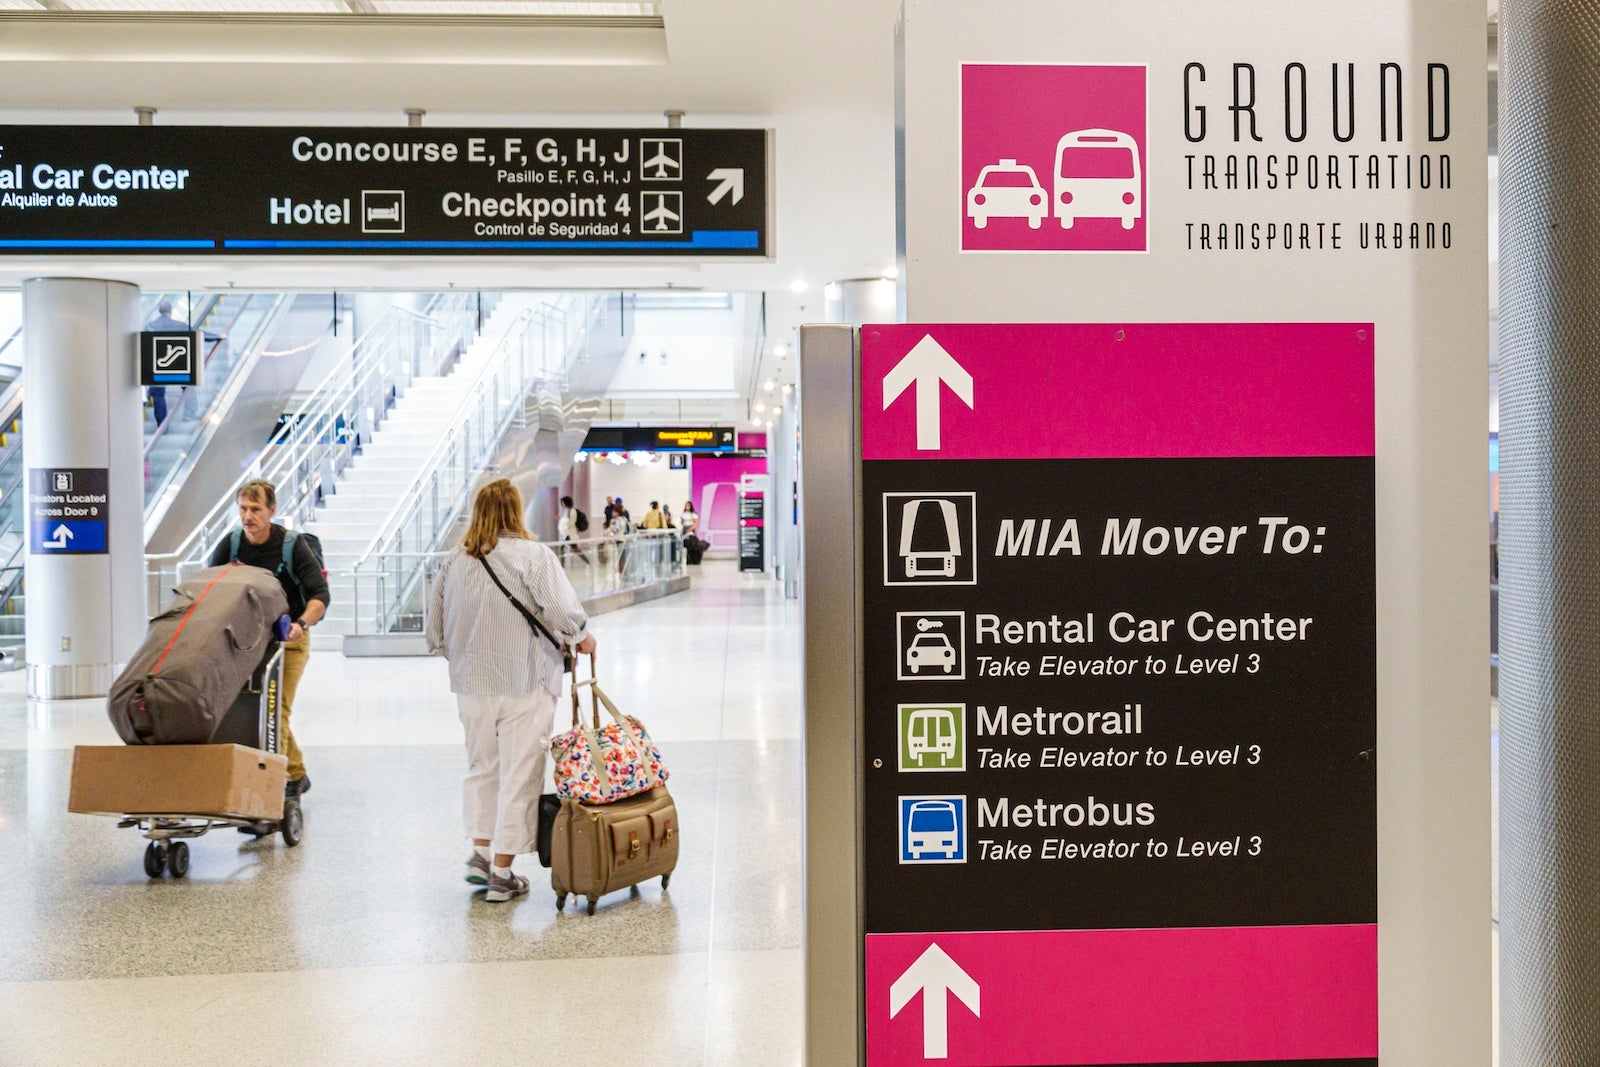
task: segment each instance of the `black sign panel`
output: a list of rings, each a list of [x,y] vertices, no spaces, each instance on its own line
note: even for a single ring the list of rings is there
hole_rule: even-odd
[[[765,494],[759,490],[741,490],[738,498],[739,516],[739,568],[741,572],[759,572],[765,570]]]
[[[1067,929],[1371,923],[1376,917],[1376,811],[1345,802],[1375,790],[1372,717],[1349,714],[1375,701],[1372,459],[1313,458],[865,463],[865,500],[879,500],[885,523],[867,522],[865,642],[896,655],[875,660],[867,677],[865,847],[868,931]],[[976,537],[922,556],[880,533],[910,501],[949,501],[951,486],[975,486]],[[1127,543],[1131,516],[1143,516],[1134,544],[1151,523],[1205,534],[1225,514],[1252,516],[1230,555],[1101,552]],[[966,838],[955,855],[909,843],[900,798],[947,793],[961,795]],[[1317,553],[1262,555],[1262,516],[1288,516],[1322,531]],[[1004,907],[990,895],[1003,871]],[[1059,509],[1026,507],[1041,501],[1073,502]],[[961,584],[975,566],[982,581]]]
[[[196,386],[200,384],[202,357],[201,337],[199,331],[144,330],[140,334],[140,385],[145,386]]]
[[[767,131],[751,130],[116,127],[9,127],[0,130],[0,254],[414,255],[768,256]]]
[[[737,447],[736,431],[731,427],[634,426],[630,427],[594,427],[588,431],[581,449],[587,452],[636,451],[663,451],[709,453],[733,452]]]

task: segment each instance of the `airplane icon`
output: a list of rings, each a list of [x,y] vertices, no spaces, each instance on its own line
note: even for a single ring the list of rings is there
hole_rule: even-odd
[[[642,211],[641,224],[644,231],[652,233],[682,233],[682,194],[675,192],[641,193],[647,211]]]
[[[669,139],[641,139],[641,176],[646,180],[676,180],[681,178],[682,160],[682,139],[673,138]]]

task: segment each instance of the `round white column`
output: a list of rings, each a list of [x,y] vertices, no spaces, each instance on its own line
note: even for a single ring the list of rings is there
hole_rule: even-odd
[[[129,283],[89,279],[37,278],[23,283],[25,464],[23,532],[30,542],[26,565],[26,654],[29,697],[39,699],[103,696],[141,641],[147,621],[143,536],[142,408],[137,365],[141,291]],[[106,501],[80,507],[86,513],[50,517],[51,497],[94,496],[103,491]],[[83,521],[82,533],[69,538],[58,533],[63,521]],[[93,526],[103,519],[103,533]]]

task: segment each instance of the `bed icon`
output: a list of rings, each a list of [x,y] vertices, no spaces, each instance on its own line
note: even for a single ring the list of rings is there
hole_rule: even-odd
[[[403,190],[362,190],[362,233],[405,233],[405,194]]]

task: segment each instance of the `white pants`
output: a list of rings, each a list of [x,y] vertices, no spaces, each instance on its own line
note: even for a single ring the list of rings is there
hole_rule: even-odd
[[[464,824],[469,839],[491,840],[494,853],[515,855],[536,852],[537,803],[544,783],[556,698],[546,690],[529,693],[480,696],[457,693],[459,715],[465,730],[469,769],[464,781]]]

